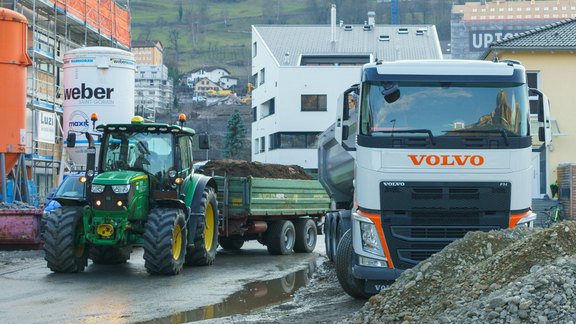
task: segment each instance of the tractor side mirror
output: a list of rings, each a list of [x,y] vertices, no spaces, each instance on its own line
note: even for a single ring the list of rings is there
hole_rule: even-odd
[[[76,134],[71,132],[69,132],[66,140],[67,142],[67,147],[71,148],[75,147],[76,141]]]
[[[203,133],[198,135],[199,147],[199,149],[205,150],[209,149],[209,138],[207,133]]]

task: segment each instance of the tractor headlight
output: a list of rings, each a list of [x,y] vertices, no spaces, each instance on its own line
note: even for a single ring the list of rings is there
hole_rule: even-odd
[[[94,184],[92,184],[91,187],[91,192],[94,193],[100,194],[101,193],[104,191],[105,187],[104,185]]]
[[[130,189],[130,185],[128,184],[126,185],[113,185],[112,188],[113,192],[117,194],[126,194],[128,193]]]
[[[171,170],[168,171],[168,176],[171,178],[175,178],[177,174],[176,170],[171,169]]]
[[[360,226],[362,245],[362,249],[366,252],[381,256],[384,256],[383,252],[377,232],[376,227],[374,224],[366,222],[360,222]]]

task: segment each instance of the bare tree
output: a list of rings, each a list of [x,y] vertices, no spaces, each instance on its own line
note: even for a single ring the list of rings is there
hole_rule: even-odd
[[[178,52],[179,48],[179,35],[180,31],[177,29],[171,29],[169,32],[169,36],[170,42],[175,51]]]

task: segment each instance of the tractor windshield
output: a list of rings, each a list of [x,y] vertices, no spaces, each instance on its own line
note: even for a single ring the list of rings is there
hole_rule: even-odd
[[[144,171],[161,179],[167,173],[168,169],[174,166],[174,155],[172,142],[173,138],[171,134],[167,133],[135,132],[123,131],[121,132],[109,132],[102,140],[103,149],[100,170],[105,171],[134,170]]]

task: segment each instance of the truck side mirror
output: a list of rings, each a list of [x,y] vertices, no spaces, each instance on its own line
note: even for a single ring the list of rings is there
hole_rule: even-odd
[[[76,134],[71,132],[69,133],[68,133],[66,141],[67,141],[67,147],[71,148],[75,147],[76,141]]]
[[[199,150],[200,149],[206,150],[209,149],[209,139],[208,134],[204,133],[198,135],[199,146]]]
[[[539,96],[538,99],[537,108],[538,106],[538,122],[543,122],[545,121],[544,104],[543,99],[545,99],[541,96]]]

